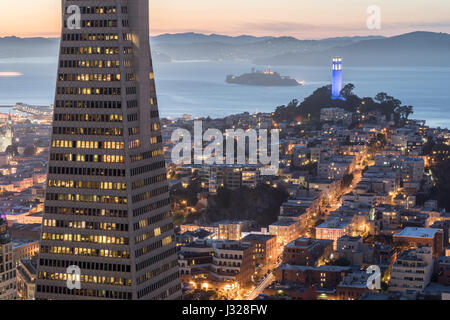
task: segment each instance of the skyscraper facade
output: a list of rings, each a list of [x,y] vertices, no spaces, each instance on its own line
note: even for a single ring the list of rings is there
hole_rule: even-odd
[[[49,167],[36,287],[36,299],[178,299],[181,295],[176,251],[163,152],[154,76],[149,45],[149,0],[63,0],[62,5],[63,19]]]
[[[5,215],[1,215],[0,218],[0,300],[11,300],[16,298],[16,267],[13,261],[13,251],[11,239],[7,229],[7,223]]]

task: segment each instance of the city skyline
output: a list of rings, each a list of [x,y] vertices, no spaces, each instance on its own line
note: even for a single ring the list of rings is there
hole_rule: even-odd
[[[279,317],[300,301],[329,300],[450,301],[450,116],[448,112],[450,73],[450,0],[395,0],[277,0],[217,1],[195,0],[1,0],[0,13],[0,300],[146,300],[147,309],[162,311],[167,319]],[[223,37],[217,35],[283,36],[279,38]],[[2,38],[11,34],[27,37],[46,36],[53,38]],[[172,307],[158,300],[176,300]],[[172,34],[149,40],[151,35]],[[324,41],[297,40],[285,36]],[[189,33],[216,34],[206,37]]]
[[[150,4],[150,17],[151,35],[189,32],[226,34],[234,36],[244,34],[259,36],[291,36],[303,39],[315,39],[340,36],[365,35],[381,35],[390,36],[418,30],[441,32],[450,32],[450,3],[445,0],[436,0],[431,4],[424,0],[400,1],[395,2],[382,0],[375,3],[371,1],[337,1],[325,0],[319,4],[312,1],[299,2],[290,0],[268,1],[261,5],[256,0],[250,0],[243,4],[235,0],[219,2],[210,2],[203,0],[190,1],[189,5],[183,0],[174,0],[169,2],[161,0],[152,0]],[[60,30],[60,0],[23,0],[19,2],[8,0],[3,0],[0,6],[0,37],[10,36],[29,37],[58,37]],[[368,30],[367,25],[367,9],[372,5],[377,5],[381,10],[381,29]],[[24,18],[20,20],[13,18],[20,14]]]

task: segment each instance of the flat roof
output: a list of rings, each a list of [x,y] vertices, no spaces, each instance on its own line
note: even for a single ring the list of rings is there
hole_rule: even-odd
[[[405,237],[424,238],[434,238],[436,233],[440,231],[440,229],[430,228],[407,227],[406,227],[401,232],[394,234],[394,236],[401,237]]]
[[[285,220],[279,220],[271,224],[271,226],[289,226],[294,224],[298,222],[297,221]]]
[[[317,244],[326,245],[333,243],[333,240],[323,239],[309,238],[305,237],[301,237],[289,243],[284,247],[293,248],[307,248],[311,246],[316,246]]]
[[[279,267],[280,270],[292,270],[305,271],[312,270],[321,271],[340,272],[347,271],[351,270],[351,267],[345,266],[341,266],[323,265],[319,267],[306,266],[292,265],[288,264],[284,264]]]
[[[13,239],[12,242],[13,248],[17,248],[22,247],[31,243],[38,242],[38,240],[19,239],[18,239]]]
[[[340,229],[344,228],[350,224],[352,222],[348,220],[342,220],[344,221],[331,219],[328,221],[326,221],[315,228],[318,229]]]
[[[273,235],[270,235],[258,234],[250,234],[246,236],[241,240],[244,241],[267,241],[277,236]]]

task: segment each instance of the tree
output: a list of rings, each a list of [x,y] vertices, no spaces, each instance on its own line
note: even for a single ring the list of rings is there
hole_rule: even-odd
[[[234,190],[230,190],[226,188],[219,188],[215,197],[208,198],[208,221],[213,222],[224,220],[233,220],[237,219],[252,220],[262,226],[266,226],[276,221],[282,204],[287,201],[289,194],[281,185],[276,188],[266,185],[261,185],[253,189],[244,187]]]
[[[349,266],[351,265],[351,261],[346,258],[347,257],[342,256],[336,259],[331,262],[331,265],[338,266]]]
[[[15,156],[19,154],[18,151],[18,146],[16,145],[11,145],[6,148],[5,152],[13,156]]]
[[[382,92],[379,93],[375,96],[374,100],[381,104],[385,102],[386,102],[388,95],[386,93]]]
[[[33,146],[27,146],[24,151],[24,155],[27,156],[31,156],[35,155],[36,151],[36,148]]]
[[[435,186],[431,192],[436,198],[438,201],[439,206],[445,208],[447,211],[450,210],[450,174],[449,176],[450,168],[450,159],[445,159],[447,160],[441,162],[436,166],[432,168],[433,176],[436,182]]]
[[[408,119],[409,116],[414,113],[413,108],[412,106],[405,106],[404,113],[405,119]]]
[[[275,121],[280,122],[286,120],[293,120],[298,117],[298,116],[300,112],[298,105],[299,101],[295,99],[290,102],[289,102],[287,106],[280,106],[276,108],[275,113],[275,118],[274,116]]]
[[[400,110],[405,119],[412,113],[412,106],[400,109],[401,101],[383,92],[378,93],[374,98],[367,97],[362,99],[353,93],[355,86],[350,83],[345,85],[341,92],[345,100],[331,100],[331,86],[324,86],[316,90],[299,104],[299,100],[293,100],[287,105],[276,107],[274,119],[279,122],[284,121],[291,121],[295,119],[306,119],[317,122],[320,118],[321,109],[328,107],[338,107],[351,112],[360,112],[364,113],[371,112],[381,112],[388,120],[393,113],[397,124],[400,120]]]
[[[353,181],[354,179],[354,175],[352,174],[348,174],[344,176],[342,180],[342,187],[345,188],[349,187]]]
[[[174,197],[182,200],[186,200],[188,206],[195,206],[198,201],[197,195],[202,191],[201,184],[198,180],[191,180],[189,184],[186,188],[184,188],[180,185],[175,188],[171,193]]]
[[[343,89],[341,91],[341,95],[345,98],[351,98],[349,97],[354,96],[353,91],[355,89],[355,85],[354,85],[350,83],[346,85],[345,85]]]
[[[399,106],[396,108],[396,112],[400,115],[401,120],[407,120],[410,114],[411,115],[413,112],[413,107],[411,106]]]

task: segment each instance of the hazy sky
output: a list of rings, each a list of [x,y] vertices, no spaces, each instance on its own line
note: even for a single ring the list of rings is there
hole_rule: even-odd
[[[233,35],[247,34],[256,35],[291,36],[306,39],[353,35],[390,35],[419,30],[450,32],[450,0],[445,0],[150,0],[151,34],[155,35],[163,33],[188,32],[217,33]],[[58,36],[60,28],[60,0],[0,0],[0,36]],[[368,18],[367,8],[373,4],[381,8],[381,30],[368,30],[366,22]]]

